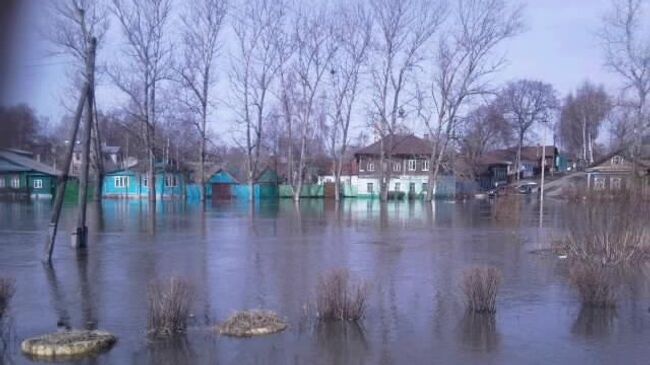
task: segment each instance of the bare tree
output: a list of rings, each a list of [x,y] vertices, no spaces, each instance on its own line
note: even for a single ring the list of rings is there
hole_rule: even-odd
[[[498,95],[497,102],[504,117],[517,136],[517,153],[516,162],[517,180],[520,180],[521,164],[521,152],[524,141],[531,128],[537,124],[546,122],[551,120],[554,112],[558,106],[558,102],[553,87],[549,84],[538,81],[524,79],[516,81],[509,82]]]
[[[405,94],[413,83],[413,74],[424,59],[424,49],[444,19],[446,10],[442,2],[423,0],[371,0],[373,17],[378,29],[372,30],[376,37],[373,41],[371,64],[372,84],[372,126],[376,135],[380,138],[380,194],[382,200],[387,200],[391,168],[384,168],[391,165],[392,154],[389,147],[398,127],[399,120],[405,116],[405,110],[408,100],[404,100]]]
[[[158,102],[161,82],[170,78],[171,58],[171,47],[166,37],[166,25],[169,20],[171,11],[171,0],[113,0],[112,10],[119,21],[125,38],[127,46],[124,52],[126,61],[116,67],[110,74],[116,86],[128,96],[129,101],[128,114],[140,121],[142,138],[148,153],[148,174],[147,183],[149,190],[148,199],[154,202],[156,198],[155,165],[156,161],[156,127],[159,111]]]
[[[461,157],[469,169],[469,173],[475,178],[479,172],[480,159],[489,149],[507,145],[511,138],[511,130],[497,107],[493,102],[489,104],[482,105],[470,111],[464,119],[460,126],[459,145],[459,150]]]
[[[613,0],[610,9],[604,19],[604,23],[598,35],[601,41],[605,54],[605,63],[607,67],[622,78],[624,82],[623,94],[632,93],[632,104],[635,111],[634,136],[632,155],[638,154],[641,142],[641,137],[650,126],[647,101],[650,90],[650,40],[645,33],[644,15],[647,5],[646,0]]]
[[[271,88],[276,78],[280,66],[281,54],[276,37],[280,37],[284,30],[283,26],[285,15],[285,5],[282,1],[264,0],[253,0],[245,2],[242,7],[236,10],[233,25],[236,41],[236,54],[232,60],[232,71],[230,77],[233,88],[237,114],[237,123],[243,126],[245,143],[242,144],[246,151],[246,168],[251,200],[255,199],[253,185],[259,170],[260,155],[264,133],[263,129],[265,120],[268,116],[267,108],[271,94]]]
[[[213,69],[216,57],[220,47],[219,36],[227,9],[227,0],[200,0],[186,6],[186,13],[182,16],[183,32],[182,38],[183,42],[183,59],[181,64],[177,69],[181,84],[186,91],[183,96],[182,103],[188,110],[193,117],[191,118],[200,136],[199,154],[200,158],[200,169],[201,201],[205,200],[206,179],[205,170],[206,149],[208,133],[207,128],[209,109],[214,105],[210,92],[216,81],[216,75]]]
[[[578,152],[582,159],[590,164],[594,162],[594,156],[593,145],[598,136],[601,125],[605,120],[612,106],[608,95],[602,86],[598,87],[586,81],[576,92],[575,95],[570,94],[565,98],[560,115],[559,128],[559,132],[565,148],[573,152]]]
[[[458,0],[452,10],[452,15],[449,19],[448,28],[440,38],[435,54],[431,83],[427,92],[418,89],[417,95],[418,115],[431,136],[432,152],[430,159],[427,200],[435,198],[438,177],[447,148],[462,118],[461,113],[475,98],[490,93],[488,82],[490,76],[503,68],[505,61],[503,57],[495,57],[495,48],[505,40],[518,34],[522,30],[521,7],[510,7],[505,0]]]
[[[332,23],[328,21],[333,16],[323,8],[314,11],[304,8],[299,11],[295,20],[292,39],[295,45],[295,56],[292,62],[291,71],[295,74],[296,82],[296,89],[294,103],[294,110],[299,131],[300,143],[297,169],[295,183],[293,187],[294,201],[299,202],[303,184],[303,175],[306,162],[307,142],[313,139],[316,128],[316,116],[317,98],[321,96],[323,91],[322,84],[326,73],[330,71],[331,62],[337,50],[339,43],[336,39],[339,37]]]
[[[104,1],[100,0],[64,0],[50,3],[53,18],[52,25],[45,34],[56,47],[56,52],[74,58],[73,71],[73,83],[79,83],[79,73],[85,80],[95,80],[96,67],[92,67],[92,75],[88,75],[88,64],[90,41],[94,37],[97,41],[97,48],[101,47],[102,41],[108,29],[108,10]],[[103,183],[103,161],[101,135],[97,119],[96,100],[94,95],[95,81],[91,86],[93,90],[93,99],[87,111],[92,117],[91,143],[92,147],[92,168],[95,179],[94,200],[100,200]]]
[[[328,143],[330,152],[334,161],[335,191],[335,200],[340,200],[340,184],[343,162],[348,146],[350,137],[349,132],[354,107],[360,88],[362,67],[366,64],[372,33],[372,21],[366,9],[361,4],[350,7],[344,7],[338,11],[341,15],[340,21],[337,25],[341,34],[346,35],[339,38],[340,43],[339,50],[332,61],[330,87],[332,100],[328,126]]]

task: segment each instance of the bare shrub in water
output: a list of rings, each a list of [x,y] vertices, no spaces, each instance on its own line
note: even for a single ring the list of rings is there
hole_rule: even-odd
[[[622,266],[650,260],[650,235],[648,222],[650,211],[646,202],[631,193],[620,192],[615,199],[601,199],[591,198],[580,204],[573,206],[573,210],[568,217],[568,226],[569,232],[564,242],[566,252],[569,258],[581,262],[599,264],[609,266]]]
[[[15,285],[13,279],[5,278],[0,278],[0,321],[5,316],[8,310],[10,302],[15,292]]]
[[[501,281],[501,274],[500,270],[494,267],[475,267],[467,270],[463,273],[462,288],[466,298],[468,311],[479,313],[496,313],[496,299]]]
[[[605,265],[591,263],[575,262],[570,270],[570,279],[571,283],[577,290],[583,305],[587,307],[612,308],[616,306],[616,290],[615,279],[610,271]]]
[[[148,321],[148,329],[151,334],[161,336],[168,336],[185,331],[190,314],[191,307],[193,300],[193,289],[191,284],[183,279],[173,277],[168,280],[155,282],[149,286],[148,297],[149,316]]]
[[[319,320],[332,320],[357,321],[363,318],[367,307],[368,285],[364,281],[352,279],[348,270],[342,269],[339,269],[328,272],[320,277],[317,289],[316,308]]]

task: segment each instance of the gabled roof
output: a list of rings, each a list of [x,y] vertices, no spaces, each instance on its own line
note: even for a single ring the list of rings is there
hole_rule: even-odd
[[[486,152],[480,159],[479,162],[483,165],[508,164],[513,164],[516,162],[517,154],[517,147],[510,147],[512,148],[494,150]],[[541,160],[543,146],[522,146],[521,157],[522,162],[532,163],[533,164]],[[545,147],[545,154],[546,158],[551,158],[555,156],[557,152],[557,147],[549,145]]]
[[[406,156],[423,155],[430,155],[432,152],[432,146],[430,142],[411,134],[409,135],[393,135],[392,138],[389,136],[383,138],[385,147],[385,151],[393,155],[402,155]],[[381,153],[381,139],[369,145],[356,151],[355,156],[364,155],[374,155],[379,156]]]
[[[56,176],[60,174],[60,172],[49,166],[26,156],[24,153],[17,153],[9,149],[0,149],[0,159],[5,161],[0,167],[0,171],[9,172],[25,172],[30,171],[42,173],[47,175]]]

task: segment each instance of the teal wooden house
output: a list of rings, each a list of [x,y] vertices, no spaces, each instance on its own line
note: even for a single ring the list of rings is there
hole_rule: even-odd
[[[148,199],[150,183],[148,180],[148,175],[142,163],[128,168],[120,168],[107,173],[104,178],[102,194],[103,198],[129,199]],[[186,173],[170,164],[161,163],[156,164],[155,182],[156,200],[173,199],[184,199],[186,195],[187,175]]]
[[[53,168],[34,159],[30,152],[13,149],[0,149],[0,196],[14,198],[45,198],[50,199],[53,197],[59,172]]]
[[[207,193],[206,195],[213,200],[226,200],[230,199],[249,200],[251,192],[250,187],[247,182],[243,182],[238,179],[231,173],[223,169],[219,169],[208,179]],[[264,168],[258,175],[253,185],[253,195],[255,199],[277,199],[279,195],[278,192],[278,176],[276,172],[269,168]]]

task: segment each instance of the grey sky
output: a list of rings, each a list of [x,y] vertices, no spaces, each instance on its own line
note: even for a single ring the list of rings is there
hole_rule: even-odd
[[[518,78],[538,79],[553,84],[561,96],[574,89],[587,78],[596,83],[603,83],[612,93],[617,91],[617,79],[602,67],[603,57],[594,35],[609,4],[609,0],[529,0],[526,5],[525,16],[527,31],[504,45],[509,63],[506,69],[498,75],[495,81],[500,82]],[[67,60],[45,55],[49,46],[34,30],[44,28],[48,19],[42,0],[31,0],[31,5],[25,11],[22,34],[22,53],[13,76],[15,81],[11,90],[8,102],[13,103],[24,102],[34,107],[39,115],[56,122],[67,112],[62,102],[70,93],[66,72]],[[119,56],[117,35],[119,31],[117,22],[112,22],[110,33],[107,40],[108,46],[100,56],[104,62],[111,57]],[[100,106],[114,105],[121,98],[114,89],[100,85],[98,92]],[[224,54],[218,67],[227,68],[231,65]],[[222,71],[221,88],[227,87],[227,78]]]

